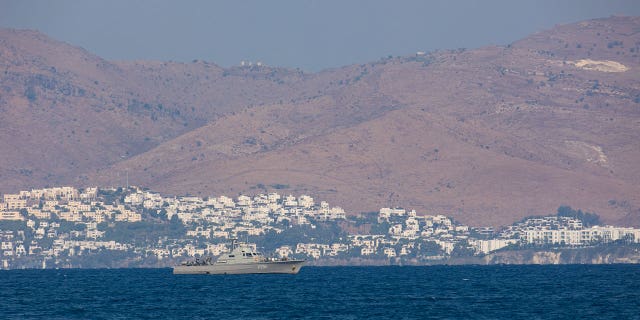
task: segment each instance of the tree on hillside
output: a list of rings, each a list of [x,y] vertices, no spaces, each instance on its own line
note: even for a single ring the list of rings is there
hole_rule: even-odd
[[[584,212],[580,210],[575,210],[568,206],[560,206],[557,211],[557,217],[568,217],[578,219],[582,222],[585,227],[589,227],[601,224],[600,223],[600,219],[598,215],[594,213]]]

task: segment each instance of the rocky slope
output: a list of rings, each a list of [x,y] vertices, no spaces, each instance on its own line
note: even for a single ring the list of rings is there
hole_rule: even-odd
[[[640,71],[640,17],[613,17],[566,25],[532,35],[509,46],[435,52],[424,55],[391,58],[309,74],[293,70],[264,67],[237,67],[224,69],[208,62],[107,62],[80,49],[47,38],[35,32],[6,30],[0,32],[1,101],[0,144],[0,164],[1,191],[12,191],[20,187],[59,183],[122,184],[127,173],[130,182],[171,194],[231,195],[277,190],[296,194],[304,192],[340,205],[353,213],[376,210],[384,206],[402,206],[436,214],[446,214],[472,225],[503,225],[528,215],[548,214],[563,204],[600,214],[607,223],[640,225]]]

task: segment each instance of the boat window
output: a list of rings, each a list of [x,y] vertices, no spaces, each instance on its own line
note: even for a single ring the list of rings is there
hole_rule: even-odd
[[[229,255],[230,258],[235,257],[235,255]]]

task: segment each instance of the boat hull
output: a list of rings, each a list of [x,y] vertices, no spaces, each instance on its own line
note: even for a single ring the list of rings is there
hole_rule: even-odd
[[[288,261],[280,261],[266,262],[230,264],[220,263],[209,265],[179,266],[175,266],[173,269],[173,274],[297,274],[305,261],[301,260],[290,260]]]

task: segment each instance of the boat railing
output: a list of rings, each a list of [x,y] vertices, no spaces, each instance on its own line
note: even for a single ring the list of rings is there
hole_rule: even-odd
[[[212,264],[212,259],[211,257],[207,257],[203,259],[197,258],[195,260],[184,262],[181,264],[184,266],[193,266],[208,265]]]

